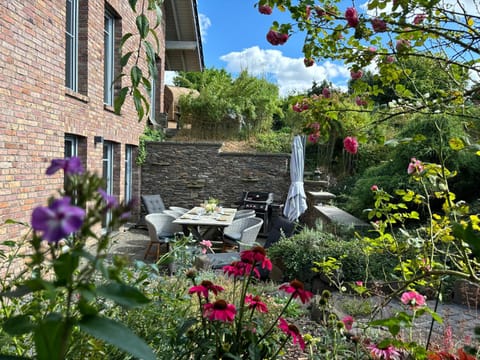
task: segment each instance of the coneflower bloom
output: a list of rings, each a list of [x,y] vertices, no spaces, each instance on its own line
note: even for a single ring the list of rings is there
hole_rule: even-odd
[[[305,348],[305,342],[298,328],[293,324],[288,324],[287,321],[282,318],[280,318],[279,328],[287,335],[292,337],[293,343],[293,345],[298,344],[303,351]]]
[[[272,270],[272,264],[270,260],[266,255],[266,252],[264,248],[260,246],[256,246],[248,250],[242,251],[240,257],[243,262],[248,263],[253,265],[260,264],[261,268],[265,269]]]
[[[203,316],[213,321],[218,320],[216,321],[229,322],[233,322],[236,313],[236,309],[235,305],[228,303],[224,300],[219,299],[213,303],[204,304],[203,309],[204,309]]]
[[[216,285],[214,285],[211,281],[207,280],[203,280],[199,285],[194,286],[189,289],[189,294],[193,294],[196,293],[200,295],[202,295],[206,298],[208,298],[208,295],[209,291],[210,291],[216,295],[220,292],[224,290],[224,288],[220,286]]]
[[[265,303],[261,301],[260,302],[260,297],[258,295],[254,296],[252,294],[248,294],[245,298],[245,303],[248,304],[250,309],[254,309],[262,313],[268,313],[268,309]]]
[[[374,359],[389,360],[395,360],[400,359],[400,354],[397,349],[390,344],[388,346],[380,348],[378,345],[372,344],[366,347],[370,350],[370,352]]]
[[[297,280],[292,280],[289,284],[285,284],[281,285],[279,289],[284,291],[287,293],[292,294],[293,299],[294,298],[298,298],[302,301],[301,302],[305,304],[305,303],[309,302],[313,295],[310,291],[304,290],[304,286],[303,283]]]

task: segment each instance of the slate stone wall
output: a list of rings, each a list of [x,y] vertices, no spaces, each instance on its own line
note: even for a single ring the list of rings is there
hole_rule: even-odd
[[[177,206],[189,208],[200,204],[205,200],[211,197],[219,199],[224,206],[232,206],[241,196],[243,191],[266,191],[274,193],[276,203],[284,203],[290,184],[289,162],[290,154],[225,153],[220,151],[222,143],[148,142],[146,147],[147,151],[147,161],[142,165],[141,186],[142,194],[160,194],[166,206]]]

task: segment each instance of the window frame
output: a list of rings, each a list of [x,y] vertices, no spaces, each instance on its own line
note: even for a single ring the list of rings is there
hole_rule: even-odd
[[[114,89],[115,61],[115,24],[116,18],[112,11],[107,8],[106,7],[104,15],[104,104],[108,106],[113,106],[114,96]]]
[[[66,0],[66,9],[65,32],[65,86],[75,92],[78,92],[78,83],[79,61],[78,48],[79,36],[79,0]],[[70,22],[70,27],[68,26]]]

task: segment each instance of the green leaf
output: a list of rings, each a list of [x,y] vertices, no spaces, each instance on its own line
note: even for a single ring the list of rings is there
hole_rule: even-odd
[[[136,17],[136,25],[139,32],[141,38],[144,39],[146,38],[149,32],[149,22],[147,17],[143,14],[140,15]]]
[[[129,2],[129,4],[133,12],[136,12],[136,8],[137,0],[128,0]]]
[[[128,307],[135,307],[143,305],[149,303],[150,300],[140,291],[136,288],[124,284],[112,283],[97,287],[97,293],[102,296],[106,298],[110,299],[121,305]]]
[[[127,87],[123,87],[125,88],[122,88],[116,97],[114,101],[114,110],[116,114],[120,114],[122,105],[124,104],[126,97],[126,96],[128,93],[129,88]]]
[[[126,33],[122,38],[120,44],[120,48],[123,47],[123,46],[128,39],[134,35],[131,33]]]
[[[66,358],[64,352],[67,347],[64,341],[69,338],[71,327],[71,325],[67,325],[61,314],[55,313],[50,313],[36,328],[34,334],[34,340],[37,354],[36,355],[36,359],[41,360],[62,359]]]
[[[480,259],[480,233],[474,230],[472,224],[468,222],[468,225],[465,229],[461,224],[455,223],[453,226],[453,233],[456,237],[461,239],[469,245],[472,250],[472,252],[475,257]]]
[[[121,67],[127,66],[126,65],[128,62],[130,58],[133,53],[133,51],[129,51],[131,52],[128,52],[121,57],[120,63]]]
[[[130,354],[135,357],[145,360],[155,360],[156,358],[150,347],[146,344],[144,340],[139,337],[128,328],[122,324],[109,319],[95,316],[83,318],[79,323],[81,330],[118,348]]]
[[[20,316],[15,316],[8,319],[3,323],[3,329],[9,334],[13,336],[25,334],[34,330],[34,324],[30,320],[30,318],[26,315],[18,315]]]
[[[137,87],[139,84],[142,78],[142,72],[140,68],[138,66],[134,65],[135,66],[132,66],[130,74],[131,77],[132,87]]]
[[[79,262],[79,258],[70,253],[64,253],[57,258],[54,262],[53,266],[55,273],[57,276],[58,281],[62,284],[68,283],[71,279],[73,273],[78,266]]]
[[[158,53],[160,45],[159,39],[157,33],[152,29],[150,29],[150,33],[153,37],[155,39],[156,49],[157,49],[156,52]]]
[[[147,56],[147,61],[150,62],[155,63],[156,58],[156,54],[151,44],[147,41],[143,41],[143,45],[144,45]]]

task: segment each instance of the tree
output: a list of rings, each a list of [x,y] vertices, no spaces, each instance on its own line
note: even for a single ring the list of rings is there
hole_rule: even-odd
[[[351,69],[354,78],[365,73],[365,66],[374,65],[379,69],[373,85],[362,81],[355,81],[353,98],[375,96],[383,93],[384,89],[393,88],[397,97],[403,99],[400,106],[381,109],[383,120],[402,114],[414,112],[431,113],[439,112],[455,114],[461,110],[458,105],[467,103],[471,97],[479,92],[480,84],[475,78],[478,73],[480,30],[479,25],[480,21],[478,0],[474,0],[465,5],[458,2],[453,3],[436,0],[376,0],[368,2],[366,11],[362,12],[355,6],[342,8],[331,2],[322,0],[316,5],[310,0],[299,0],[294,3],[289,0],[260,0],[258,5],[271,6],[290,13],[293,23],[287,24],[273,23],[270,31],[295,37],[295,27],[305,35],[303,50],[307,64],[327,58],[341,60]],[[435,73],[449,79],[450,87],[425,96],[421,91],[410,92],[401,82],[408,74],[404,59],[425,58],[434,65]],[[469,87],[464,87],[465,77],[469,77]]]

